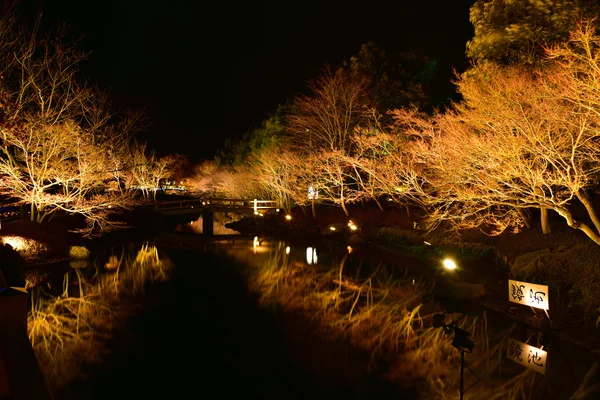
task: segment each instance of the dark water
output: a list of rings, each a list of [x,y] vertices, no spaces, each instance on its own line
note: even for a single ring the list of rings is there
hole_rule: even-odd
[[[296,316],[279,315],[260,309],[252,297],[248,297],[246,287],[236,270],[211,255],[172,249],[168,254],[176,266],[176,273],[172,280],[151,289],[143,301],[143,311],[111,346],[112,352],[104,365],[86,368],[83,372],[92,376],[87,380],[81,379],[70,387],[64,398],[81,399],[129,398],[142,399],[208,398],[305,399],[363,399],[380,397],[413,398],[409,393],[400,393],[384,382],[364,374],[355,380],[357,373],[347,374],[348,369],[365,367],[360,361],[368,360],[368,356],[354,353],[340,344],[327,342],[310,327],[310,322]],[[298,354],[308,355],[309,361],[298,359]]]
[[[369,371],[369,355],[355,349],[343,342],[327,339],[310,320],[298,315],[291,315],[259,307],[256,299],[249,294],[241,272],[250,264],[302,265],[339,266],[339,259],[328,249],[300,246],[274,239],[266,241],[259,246],[250,238],[209,242],[179,235],[161,248],[175,264],[174,276],[167,282],[154,285],[139,302],[141,310],[109,345],[111,351],[103,364],[82,368],[83,377],[74,382],[60,398],[79,399],[133,398],[137,399],[222,398],[281,399],[368,399],[383,398],[406,399],[417,398],[417,394],[397,387],[384,380],[377,371]],[[476,385],[465,394],[465,399],[600,399],[600,370],[597,356],[568,343],[494,313],[484,312],[478,316],[478,325],[472,330],[476,351],[466,356],[465,388]],[[533,352],[545,351],[544,369],[536,369],[530,361]],[[527,345],[520,355],[511,350],[515,342]],[[397,258],[395,267],[405,268],[410,261]],[[457,374],[446,378],[450,385],[459,383]],[[353,256],[346,262],[352,266]],[[458,393],[453,386],[449,391]]]

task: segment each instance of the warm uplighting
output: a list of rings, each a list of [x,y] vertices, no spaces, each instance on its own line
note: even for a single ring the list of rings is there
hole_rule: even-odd
[[[206,205],[206,202],[204,201],[203,200],[202,205]]]
[[[255,236],[253,240],[253,251],[255,255],[257,252],[257,247],[261,245],[260,244],[258,236]]]
[[[350,229],[353,231],[354,231],[358,229],[356,225],[352,224],[353,225],[349,225]]]
[[[285,216],[286,220],[288,220],[288,221],[292,219],[292,216],[288,214],[288,215]]]
[[[285,254],[290,254],[291,249],[290,246],[287,246],[285,249]]]
[[[278,209],[277,207],[276,212],[279,213],[280,211],[279,207]]]
[[[347,246],[347,250],[349,254],[352,253],[353,249],[351,246]]]
[[[336,231],[336,228],[334,226],[330,226],[329,229],[332,231]]]
[[[449,259],[444,259],[443,262],[444,268],[448,269],[449,270],[453,270],[457,268],[456,264],[453,260]]]
[[[19,251],[27,249],[29,246],[27,242],[24,238],[17,236],[5,236],[1,238],[2,242],[11,246],[14,250]]]

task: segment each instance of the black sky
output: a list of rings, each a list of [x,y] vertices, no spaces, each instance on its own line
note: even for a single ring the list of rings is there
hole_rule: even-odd
[[[52,27],[60,21],[69,24],[73,33],[86,35],[82,45],[93,52],[84,72],[103,87],[108,88],[126,104],[145,108],[153,122],[152,129],[142,137],[150,141],[160,154],[175,152],[187,154],[194,160],[212,157],[227,137],[242,133],[262,121],[265,115],[305,88],[307,80],[316,77],[326,64],[335,66],[357,52],[363,43],[373,41],[388,52],[416,50],[438,58],[441,69],[450,76],[451,68],[464,69],[466,65],[464,54],[465,44],[473,36],[467,13],[474,0],[368,1],[308,0],[295,2],[274,0],[233,2],[128,0],[81,1],[71,0],[23,0],[23,7],[30,12],[42,4],[45,24]]]

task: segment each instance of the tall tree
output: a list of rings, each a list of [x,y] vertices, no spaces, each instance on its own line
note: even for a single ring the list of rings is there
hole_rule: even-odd
[[[489,234],[497,234],[509,227],[519,227],[525,222],[522,210],[537,209],[542,211],[542,227],[545,233],[550,233],[545,212],[552,210],[565,219],[568,225],[583,232],[596,243],[600,244],[600,224],[592,207],[587,207],[589,224],[586,220],[577,221],[573,206],[576,198],[586,204],[586,191],[598,184],[600,136],[596,128],[600,122],[600,114],[565,99],[562,87],[552,84],[553,80],[547,77],[564,73],[560,66],[548,67],[542,73],[534,74],[521,67],[502,67],[485,65],[476,73],[462,79],[459,83],[460,90],[465,99],[456,110],[439,117],[431,128],[422,148],[418,152],[423,158],[424,171],[434,195],[430,199],[435,211],[430,216],[430,222],[449,221],[461,228],[481,227],[487,229]]]
[[[42,33],[39,29],[39,18],[31,30],[18,24],[13,14],[8,14],[0,22],[0,65],[2,69],[0,84],[0,190],[30,206],[32,220],[41,222],[57,211],[83,215],[89,225],[82,231],[87,234],[111,226],[108,215],[116,210],[131,205],[131,200],[125,193],[105,191],[104,182],[112,177],[112,165],[110,151],[127,132],[122,131],[131,127],[129,122],[120,121],[108,107],[104,96],[86,84],[80,74],[79,66],[88,54],[79,50],[76,44],[65,40],[66,31],[61,27],[55,35]]]
[[[370,104],[384,114],[388,110],[406,107],[414,107],[423,110],[430,110],[437,105],[432,93],[432,89],[437,73],[437,60],[414,51],[389,54],[371,41],[362,45],[358,53],[344,62],[344,68],[351,74],[363,79],[367,84]]]
[[[503,64],[519,63],[533,66],[543,59],[544,53],[543,47],[566,41],[569,36],[569,32],[575,29],[579,21],[594,18],[600,16],[600,9],[596,0],[477,0],[471,8],[470,13],[470,20],[474,27],[474,37],[467,45],[467,56],[476,62],[487,61]]]

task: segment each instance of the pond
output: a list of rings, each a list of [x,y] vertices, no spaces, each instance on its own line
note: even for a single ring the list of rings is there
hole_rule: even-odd
[[[275,238],[261,237],[250,238],[230,236],[204,243],[202,251],[218,259],[217,265],[235,260],[233,273],[240,286],[247,285],[249,291],[258,298],[259,307],[279,313],[291,310],[314,311],[316,321],[320,318],[318,314],[332,311],[325,308],[298,306],[293,297],[304,280],[293,278],[304,274],[310,277],[312,294],[302,293],[304,303],[310,303],[309,297],[320,293],[319,301],[323,302],[324,296],[334,293],[354,293],[355,305],[363,303],[369,313],[368,295],[362,296],[359,288],[352,288],[368,281],[374,288],[376,277],[372,271],[386,271],[384,275],[398,284],[398,288],[407,293],[410,286],[420,288],[419,307],[424,323],[423,332],[435,328],[426,326],[431,317],[442,310],[452,310],[444,315],[444,327],[437,329],[448,333],[436,337],[447,344],[413,341],[413,345],[428,345],[431,351],[424,356],[437,357],[432,351],[439,349],[439,363],[402,356],[400,348],[398,357],[380,353],[374,367],[373,359],[364,364],[364,351],[371,351],[375,347],[363,343],[349,332],[355,328],[346,322],[342,329],[347,342],[359,343],[353,361],[347,358],[321,360],[322,364],[350,362],[356,370],[363,368],[362,375],[354,370],[352,379],[378,381],[368,371],[386,377],[386,381],[397,390],[413,389],[424,390],[421,380],[427,380],[426,375],[434,375],[441,380],[449,398],[455,398],[460,385],[460,350],[452,347],[454,339],[465,331],[473,348],[466,351],[463,372],[463,389],[467,398],[510,399],[593,399],[600,395],[600,374],[598,356],[544,332],[516,322],[507,316],[473,306],[463,307],[459,305],[443,304],[438,307],[427,296],[430,291],[429,279],[418,274],[419,269],[408,264],[415,261],[410,257],[398,258],[390,264],[389,257],[362,253],[355,249],[324,244],[300,245]],[[325,373],[319,370],[319,357],[303,348],[291,358],[297,363],[299,356],[314,374]],[[421,374],[416,370],[433,367],[442,369],[437,373],[431,370]],[[283,324],[289,324],[289,320],[280,318],[280,329],[289,332]],[[446,394],[440,394],[440,387],[435,386],[433,393],[444,399]],[[333,339],[328,345],[332,346],[341,345]],[[415,360],[413,366],[405,364],[411,359]],[[328,280],[329,284],[325,288],[320,284]],[[449,356],[448,347],[456,353]],[[371,296],[378,300],[374,289]],[[353,312],[360,314],[359,305]],[[377,330],[377,326],[370,326],[371,330]],[[283,351],[289,354],[289,349],[284,347]],[[305,360],[315,355],[315,360]],[[386,260],[387,266],[379,260]],[[414,353],[414,349],[404,349]]]
[[[461,331],[468,333],[462,380],[466,398],[509,399],[593,399],[600,393],[599,357],[502,315],[474,307],[467,309],[459,307],[443,316],[444,327],[432,327],[433,316],[448,310],[448,304],[438,304],[428,296],[434,283],[421,275],[415,257],[385,257],[329,242],[297,243],[270,237],[248,237],[230,234],[208,238],[193,234],[171,233],[156,239],[156,255],[174,266],[165,279],[157,279],[137,294],[123,297],[133,308],[117,326],[112,325],[97,358],[86,359],[77,378],[55,396],[64,399],[99,399],[109,397],[161,398],[232,397],[243,393],[244,397],[267,399],[351,399],[384,397],[407,398],[459,398],[461,375],[460,351],[452,343]],[[54,283],[55,296],[65,289],[65,276],[70,276],[66,286],[76,292],[79,286],[72,284],[83,276],[114,273],[102,268],[111,262],[111,255],[134,259],[142,244],[112,248],[87,264],[69,268]]]

